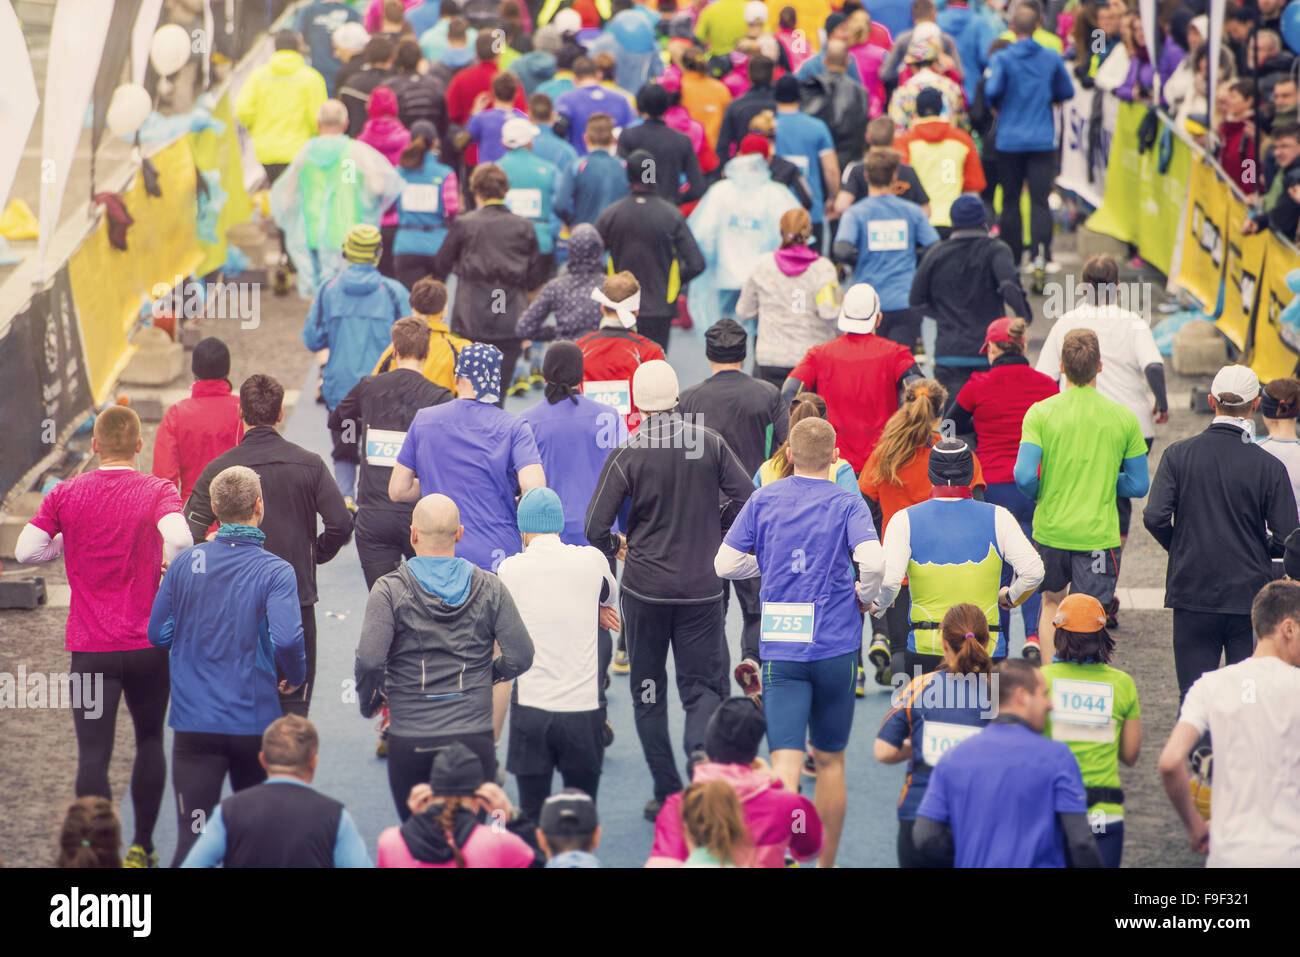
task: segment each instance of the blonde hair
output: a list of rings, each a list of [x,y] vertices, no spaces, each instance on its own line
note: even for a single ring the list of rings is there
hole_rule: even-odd
[[[747,866],[753,844],[744,820],[739,801],[732,786],[722,779],[691,783],[682,794],[681,815],[684,828],[695,846],[705,849],[723,865]]]
[[[899,471],[928,443],[933,432],[933,420],[941,416],[947,397],[947,390],[935,380],[923,379],[912,382],[905,391],[903,405],[889,418],[866,467],[877,482],[901,486]]]
[[[773,111],[769,110],[763,110],[751,118],[749,125],[749,131],[771,139],[775,134],[775,119]]]
[[[796,395],[790,404],[788,421],[790,430],[801,420],[811,417],[826,418],[826,402],[819,394],[811,392],[801,392]],[[776,479],[789,477],[793,471],[792,464],[786,459],[786,451],[789,446],[789,437],[780,447],[774,451],[767,463],[771,469]]]
[[[782,216],[779,223],[782,248],[806,244],[811,234],[812,225],[809,212],[801,207],[797,207],[786,211]]]

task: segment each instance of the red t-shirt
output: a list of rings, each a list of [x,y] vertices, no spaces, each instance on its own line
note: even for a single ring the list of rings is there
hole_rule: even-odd
[[[631,331],[606,327],[580,337],[576,342],[583,354],[583,383],[607,381],[623,381],[627,383],[631,413],[626,416],[627,428],[632,432],[640,420],[639,410],[631,399],[631,379],[641,363],[666,358],[660,346],[652,340]]]
[[[872,334],[845,334],[811,348],[790,374],[811,391],[815,391],[826,401],[828,419],[836,431],[840,455],[859,473],[873,449],[888,419],[898,409],[898,381],[915,362],[908,347]]]
[[[493,79],[500,71],[495,61],[479,61],[460,70],[450,82],[446,95],[446,104],[448,120],[463,127],[475,111],[475,102],[481,95],[486,97],[479,109],[489,108],[492,104],[491,88]],[[521,84],[517,88],[514,104],[521,112],[527,113],[527,101]]]
[[[1021,439],[1023,419],[1030,406],[1059,393],[1057,382],[1037,371],[1026,362],[1012,362],[993,366],[989,371],[974,373],[957,395],[957,404],[972,413],[980,454],[984,461],[986,478],[993,483],[1014,482],[1014,467]]]
[[[151,647],[147,637],[147,626],[161,576],[164,543],[156,524],[166,515],[183,511],[175,484],[126,468],[100,469],[60,482],[45,497],[31,524],[53,537],[62,532],[65,567],[72,595],[64,645],[69,651],[100,652],[138,650]]]

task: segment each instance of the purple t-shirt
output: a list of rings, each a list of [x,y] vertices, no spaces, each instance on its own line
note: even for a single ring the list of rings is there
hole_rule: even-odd
[[[617,90],[612,90],[599,85],[590,85],[573,89],[559,96],[555,103],[555,112],[569,118],[568,140],[581,157],[589,152],[583,138],[589,117],[596,113],[604,113],[610,116],[616,130],[625,127],[634,120],[635,116],[625,96]]]
[[[455,554],[493,573],[501,560],[522,550],[516,515],[516,474],[521,468],[542,462],[530,427],[522,419],[491,404],[461,398],[416,412],[396,461],[417,473],[421,496],[441,492],[457,504],[465,532]]]
[[[501,131],[506,121],[512,117],[528,118],[517,109],[507,110],[492,108],[480,112],[471,117],[465,128],[478,146],[478,163],[497,162],[507,151],[502,143]]]
[[[94,470],[58,484],[46,495],[31,524],[52,536],[63,533],[63,550],[71,600],[64,647],[76,652],[116,652],[151,648],[146,629],[162,573],[163,541],[156,524],[166,515],[183,511],[175,483],[127,468]]]

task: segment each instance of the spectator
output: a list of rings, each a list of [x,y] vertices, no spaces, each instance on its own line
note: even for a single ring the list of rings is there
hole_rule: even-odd
[[[312,723],[293,714],[273,721],[262,735],[258,760],[268,777],[258,786],[246,788],[220,802],[180,867],[216,867],[368,868],[372,865],[364,842],[348,810],[340,803],[318,792],[312,786],[319,758],[319,737]]]
[[[214,458],[237,444],[243,436],[243,427],[239,418],[238,401],[229,382],[230,362],[229,350],[223,341],[214,337],[206,337],[197,343],[192,354],[191,367],[195,380],[189,398],[178,401],[167,410],[159,427],[155,440],[151,473],[170,482],[178,483],[182,501],[188,497],[201,471]]]
[[[1229,181],[1248,197],[1253,196],[1256,191],[1256,145],[1257,131],[1253,107],[1255,87],[1251,79],[1238,79],[1227,84],[1221,101],[1216,102],[1216,108],[1222,106],[1222,119],[1218,126],[1218,140],[1220,144],[1217,158]]]
[[[1129,70],[1127,77],[1114,92],[1119,99],[1134,102],[1151,102],[1154,92],[1155,77],[1158,75],[1162,89],[1186,54],[1157,23],[1154,47],[1159,51],[1155,65],[1150,60],[1141,17],[1134,13],[1132,17]]]
[[[65,814],[58,842],[58,851],[53,866],[57,868],[92,868],[119,869],[123,867],[121,856],[121,824],[111,802],[105,798],[97,796],[79,797],[69,805]]]
[[[274,183],[317,131],[317,114],[329,96],[323,76],[308,65],[299,49],[299,36],[291,30],[281,30],[275,36],[275,50],[269,62],[255,69],[240,90],[235,102],[235,115],[252,137],[258,162],[262,164],[270,182]]]
[[[589,117],[584,139],[589,150],[585,157],[574,159],[569,166],[561,168],[555,191],[555,211],[572,229],[583,224],[594,224],[605,207],[628,195],[627,162],[614,155],[613,123],[609,115],[597,113]],[[571,238],[569,257],[571,266],[573,251]]]
[[[986,187],[985,175],[971,136],[942,117],[943,103],[941,92],[928,87],[917,96],[916,117],[911,127],[897,137],[896,142],[903,162],[908,163],[915,169],[931,202],[930,222],[935,226],[942,239],[947,239],[952,230],[950,210],[954,201],[964,193],[980,194]],[[960,178],[954,173],[961,170]]]
[[[1300,203],[1291,197],[1291,185],[1300,184],[1300,125],[1274,125],[1271,151],[1266,153],[1263,171],[1267,186],[1255,212],[1242,222],[1242,233],[1251,234],[1268,227],[1285,238],[1293,238],[1300,223]],[[1278,84],[1274,93],[1284,89],[1285,84]]]
[[[654,164],[650,169],[653,174],[650,182],[658,196],[679,206],[700,199],[704,193],[704,181],[696,151],[687,135],[667,126],[664,119],[669,103],[669,95],[662,85],[650,82],[637,93],[637,109],[645,122],[624,131],[618,137],[618,154],[625,158],[640,150],[647,153]],[[610,117],[616,127],[617,119]]]
[[[391,40],[378,36],[372,36],[363,54],[364,65],[349,77],[346,84],[340,84],[337,98],[346,106],[348,115],[347,135],[354,138],[359,136],[366,121],[369,98],[374,89],[390,82],[397,47]]]

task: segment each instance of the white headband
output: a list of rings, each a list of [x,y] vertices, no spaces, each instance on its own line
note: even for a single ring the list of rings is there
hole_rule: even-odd
[[[608,298],[599,287],[591,291],[590,298],[616,313],[624,327],[629,329],[636,324],[637,318],[636,314],[640,305],[640,290],[620,302],[616,302]]]

